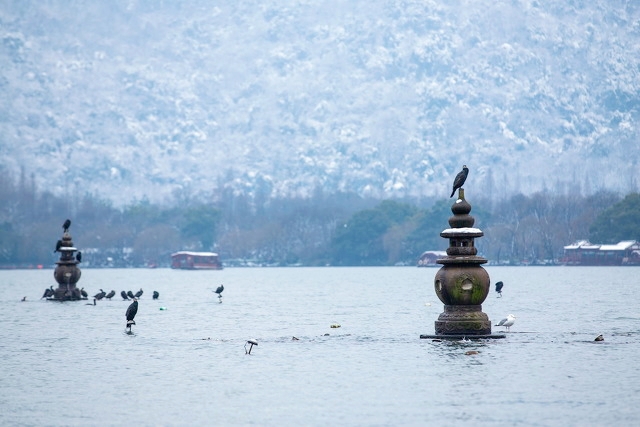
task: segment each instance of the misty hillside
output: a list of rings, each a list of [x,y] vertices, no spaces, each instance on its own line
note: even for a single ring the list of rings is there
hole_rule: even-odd
[[[272,197],[307,196],[316,191],[346,191],[374,197],[448,197],[453,177],[465,162],[471,169],[466,191],[497,197],[516,192],[580,190],[584,195],[603,188],[624,192],[638,190],[638,118],[640,107],[640,2],[618,0],[570,1],[539,0],[453,1],[352,0],[348,1],[178,1],[135,0],[119,2],[68,0],[6,0],[0,3],[0,165],[4,172],[33,174],[38,188],[56,193],[89,193],[121,203],[145,197],[158,202],[179,195],[209,195],[225,187],[236,193]]]

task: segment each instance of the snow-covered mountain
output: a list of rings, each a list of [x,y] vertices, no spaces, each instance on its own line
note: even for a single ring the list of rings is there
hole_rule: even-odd
[[[376,197],[409,196],[413,197],[448,196],[453,177],[465,163],[471,170],[466,188],[495,197],[516,192],[576,189],[588,193],[604,188],[623,192],[638,191],[640,80],[640,2],[620,0],[497,0],[489,2],[417,0],[254,0],[240,1],[136,0],[109,2],[97,0],[6,0],[0,3],[0,165],[5,173],[33,172],[39,189],[55,192],[89,193],[121,203],[145,197],[159,202],[177,194],[211,194],[225,187],[239,193],[302,197],[320,189],[328,192],[349,191]]]

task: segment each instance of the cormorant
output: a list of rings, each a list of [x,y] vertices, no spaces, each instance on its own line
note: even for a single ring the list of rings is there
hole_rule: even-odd
[[[114,290],[110,291],[106,296],[105,294],[105,298],[109,299],[109,300],[115,295],[115,291]]]
[[[79,251],[76,255],[76,259],[78,263],[80,263],[82,258],[82,253]]]
[[[106,292],[105,292],[101,289],[100,288],[100,292],[93,296],[98,300],[100,300],[106,296]]]
[[[135,297],[138,298],[140,298],[143,293],[143,291],[141,287],[139,291],[135,293]]]
[[[125,290],[121,291],[121,296],[123,299],[124,300],[129,300],[129,299],[126,292],[124,291]]]
[[[497,282],[496,282],[495,286],[495,290],[498,294],[500,298],[502,295],[503,282],[501,281]]]
[[[221,284],[215,291],[216,294],[218,294],[218,297],[221,298],[221,293],[223,292],[224,288],[225,287]]]
[[[135,297],[136,296],[132,293],[133,292],[129,290],[128,292],[127,290],[127,295],[130,299],[134,299]]]
[[[599,335],[593,340],[598,342],[600,341],[604,341],[604,338],[602,334]]]
[[[138,303],[137,299],[134,298],[133,302],[130,304],[126,312],[126,319],[127,321],[126,326],[129,330],[130,332],[132,325],[136,325],[134,319],[138,309]]]
[[[86,298],[87,296],[88,298],[88,295],[86,291],[85,292],[84,288],[81,288],[80,292],[82,296]]]
[[[450,199],[455,193],[455,191],[463,186],[467,178],[469,171],[469,170],[466,165],[463,165],[462,171],[457,174],[454,180],[453,186],[453,190],[451,194]]]
[[[56,247],[54,251],[52,252],[56,253],[54,252],[59,252],[62,245],[62,240],[58,240],[56,244]]]
[[[25,296],[24,296],[21,301],[24,302],[25,302],[27,297]]]
[[[515,322],[516,317],[512,314],[510,314],[505,318],[503,319],[498,323],[494,326],[502,326],[506,327],[506,331],[510,331],[510,326],[512,326]]]
[[[154,301],[156,299],[158,299],[159,295],[160,294],[156,291],[153,291],[153,297]]]
[[[43,298],[47,298],[53,296],[55,292],[52,286],[49,287],[51,288],[46,289],[41,299]]]
[[[64,233],[68,232],[68,230],[71,224],[71,221],[68,219],[67,218],[62,227],[63,227],[63,231]]]

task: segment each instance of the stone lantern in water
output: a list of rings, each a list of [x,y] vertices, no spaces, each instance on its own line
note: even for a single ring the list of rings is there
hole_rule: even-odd
[[[74,247],[71,236],[68,231],[68,224],[65,222],[64,232],[62,238],[56,246],[56,250],[60,252],[60,258],[54,271],[54,277],[58,284],[58,288],[53,291],[52,299],[62,301],[87,299],[76,286],[81,276],[81,271],[77,265],[81,261],[75,255],[77,248]]]
[[[451,208],[453,215],[449,220],[450,227],[439,234],[444,238],[450,239],[446,257],[435,261],[443,265],[434,278],[435,291],[438,297],[444,304],[444,311],[435,323],[435,329],[436,335],[422,335],[421,338],[503,338],[505,335],[491,335],[491,323],[488,317],[482,310],[482,305],[490,290],[490,277],[486,271],[481,265],[488,261],[484,258],[477,255],[477,249],[474,245],[474,239],[483,236],[483,232],[477,228],[473,228],[475,220],[470,214],[471,206],[465,199],[464,189],[460,188],[458,198]]]

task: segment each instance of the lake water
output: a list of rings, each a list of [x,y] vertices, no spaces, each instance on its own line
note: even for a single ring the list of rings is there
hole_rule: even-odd
[[[628,426],[640,423],[640,370],[637,363],[640,352],[640,267],[486,267],[493,282],[504,281],[503,298],[491,293],[482,307],[494,324],[511,312],[518,318],[505,339],[465,342],[438,342],[418,338],[422,334],[434,334],[434,323],[443,308],[432,287],[436,268],[376,267],[370,268],[230,268],[220,271],[180,271],[165,269],[84,269],[79,283],[92,295],[101,289],[118,292],[112,301],[56,303],[39,299],[45,288],[54,283],[52,270],[0,271],[0,361],[0,426],[218,425],[225,426],[461,426]],[[144,290],[132,335],[125,334],[125,312],[129,303],[119,297],[120,290]],[[221,304],[212,290],[223,282],[225,287]],[[247,339],[258,340],[250,355],[244,354]],[[152,300],[152,290],[160,291],[160,300]],[[593,342],[598,334],[604,334],[604,342]]]

